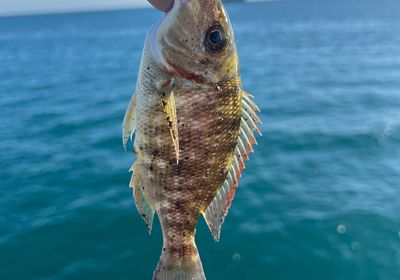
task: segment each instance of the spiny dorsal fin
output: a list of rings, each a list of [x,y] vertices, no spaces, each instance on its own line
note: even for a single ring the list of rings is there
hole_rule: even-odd
[[[141,176],[139,168],[140,164],[137,160],[131,167],[130,171],[132,171],[132,175],[130,183],[130,187],[133,188],[133,193],[136,206],[139,213],[146,223],[150,235],[152,228],[154,213],[154,211],[148,202],[145,196],[141,186]]]
[[[218,241],[220,237],[221,228],[234,197],[235,193],[241,173],[245,165],[245,161],[249,158],[249,153],[253,152],[252,144],[256,144],[256,140],[254,136],[254,131],[258,132],[261,136],[261,133],[256,125],[262,123],[255,112],[260,110],[258,108],[251,99],[252,96],[246,93],[242,93],[242,115],[239,136],[231,164],[226,179],[213,200],[203,214],[207,224],[215,240]]]
[[[174,147],[176,155],[177,165],[179,162],[179,137],[177,119],[176,106],[174,94],[173,90],[174,86],[174,82],[172,78],[172,80],[165,80],[158,83],[157,87],[160,92],[162,105],[165,115],[165,119],[167,122]]]
[[[134,94],[131,99],[126,112],[124,118],[122,126],[122,139],[124,148],[126,151],[126,146],[129,139],[130,137],[131,139],[134,132],[135,132],[136,126],[135,122],[136,114],[136,95]]]

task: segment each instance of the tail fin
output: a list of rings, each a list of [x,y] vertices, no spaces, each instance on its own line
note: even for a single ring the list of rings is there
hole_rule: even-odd
[[[190,248],[174,248],[164,248],[157,267],[155,271],[153,276],[153,280],[206,280],[202,265],[197,248],[194,242],[191,242],[191,244],[185,244]],[[176,251],[180,251],[178,256]]]

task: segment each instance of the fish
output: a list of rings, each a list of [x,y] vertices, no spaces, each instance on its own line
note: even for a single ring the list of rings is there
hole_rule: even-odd
[[[226,11],[220,0],[175,0],[172,7],[149,31],[145,40],[135,91],[129,103],[122,126],[122,137],[124,148],[134,134],[133,149],[136,160],[130,169],[132,176],[130,181],[137,210],[144,220],[151,234],[154,214],[157,214],[162,229],[163,245],[159,262],[153,274],[153,280],[202,280],[206,279],[195,240],[195,229],[200,216],[204,217],[214,239],[219,240],[222,226],[235,194],[242,171],[256,142],[255,134],[260,132],[258,127],[261,123],[258,113],[259,109],[253,100],[253,96],[242,89],[237,49],[231,24]]]

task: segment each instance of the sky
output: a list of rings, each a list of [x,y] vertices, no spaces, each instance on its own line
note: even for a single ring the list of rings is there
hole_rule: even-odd
[[[0,0],[0,15],[32,14],[37,13],[45,13],[69,11],[92,10],[102,10],[123,8],[140,7],[148,6],[147,0]]]

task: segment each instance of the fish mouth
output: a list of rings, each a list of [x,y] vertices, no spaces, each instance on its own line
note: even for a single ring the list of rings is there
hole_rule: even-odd
[[[149,45],[149,50],[151,55],[160,66],[167,68],[168,71],[172,71],[171,67],[164,57],[162,51],[162,47],[161,45],[166,43],[170,47],[177,48],[169,43],[165,35],[169,28],[173,28],[174,21],[182,5],[186,4],[189,0],[174,0],[173,6],[169,11],[164,13],[160,19],[152,26],[148,34],[147,40]]]
[[[148,34],[148,39],[147,37],[149,51],[152,57],[162,70],[172,76],[177,77],[196,82],[203,83],[206,79],[200,74],[191,72],[179,66],[174,62],[166,58],[162,48],[167,48],[171,52],[178,54],[184,53],[185,47],[180,45],[177,45],[170,41],[167,35],[170,28],[174,28],[175,21],[181,8],[193,0],[174,0],[173,7],[167,12],[163,14],[163,15],[157,23],[153,25]]]

